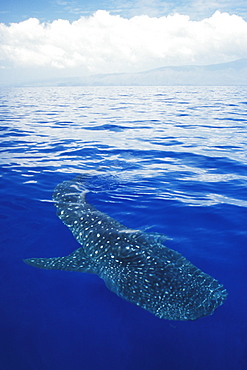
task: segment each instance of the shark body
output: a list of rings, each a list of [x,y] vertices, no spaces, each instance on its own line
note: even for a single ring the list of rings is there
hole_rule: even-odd
[[[217,307],[223,303],[227,296],[227,291],[217,280],[197,268],[179,253],[164,246],[156,236],[143,232],[129,229],[114,219],[98,210],[86,201],[86,191],[83,178],[78,177],[73,180],[63,182],[56,187],[53,196],[58,216],[71,231],[81,246],[68,256],[53,258],[31,258],[24,261],[28,264],[43,269],[53,269],[94,273],[104,280],[108,288],[119,296],[149,311],[160,318],[171,320],[194,320],[213,313]]]

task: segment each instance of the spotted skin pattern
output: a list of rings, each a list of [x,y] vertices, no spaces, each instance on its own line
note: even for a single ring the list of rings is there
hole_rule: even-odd
[[[121,297],[151,312],[160,318],[171,320],[194,320],[213,313],[217,307],[223,303],[227,296],[227,291],[219,282],[193,265],[179,253],[164,246],[155,235],[127,228],[116,220],[98,210],[86,201],[86,191],[83,177],[77,177],[73,180],[61,183],[55,188],[53,199],[57,208],[57,214],[64,224],[69,227],[81,247],[68,256],[53,258],[31,258],[24,261],[28,264],[43,269],[57,269],[61,270],[87,272],[96,274],[105,281],[107,287]]]

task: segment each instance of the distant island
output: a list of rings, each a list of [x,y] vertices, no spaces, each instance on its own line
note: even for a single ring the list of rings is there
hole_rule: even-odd
[[[124,73],[100,74],[85,76],[78,76],[71,78],[61,78],[32,82],[29,84],[25,84],[25,86],[183,86],[230,86],[247,85],[247,58],[227,63],[201,66],[194,65],[178,66],[170,66],[137,73]]]

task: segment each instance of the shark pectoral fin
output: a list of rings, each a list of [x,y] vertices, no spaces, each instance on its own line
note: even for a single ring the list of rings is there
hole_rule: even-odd
[[[24,259],[24,262],[29,265],[42,269],[50,269],[70,271],[74,271],[94,273],[93,269],[81,248],[80,248],[71,254],[67,256],[51,258],[36,258]]]
[[[59,257],[55,258],[34,258],[26,259],[22,260],[27,264],[41,269],[60,269],[60,270],[64,269],[62,259],[63,261],[64,257]]]

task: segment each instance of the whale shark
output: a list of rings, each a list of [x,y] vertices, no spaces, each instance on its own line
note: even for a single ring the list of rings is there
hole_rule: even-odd
[[[57,211],[57,215],[72,232],[77,241],[81,246],[69,255],[55,258],[31,258],[24,260],[27,264],[43,269],[52,269],[90,273],[96,274],[103,279],[108,288],[122,298],[143,308],[160,318],[170,320],[195,320],[204,316],[210,315],[227,299],[227,291],[218,281],[195,266],[177,251],[167,248],[163,243],[163,238],[158,235],[138,230],[130,229],[108,215],[98,210],[86,200],[86,195],[89,191],[85,185],[85,177],[81,175],[70,181],[65,181],[57,185],[54,191],[53,198]]]

